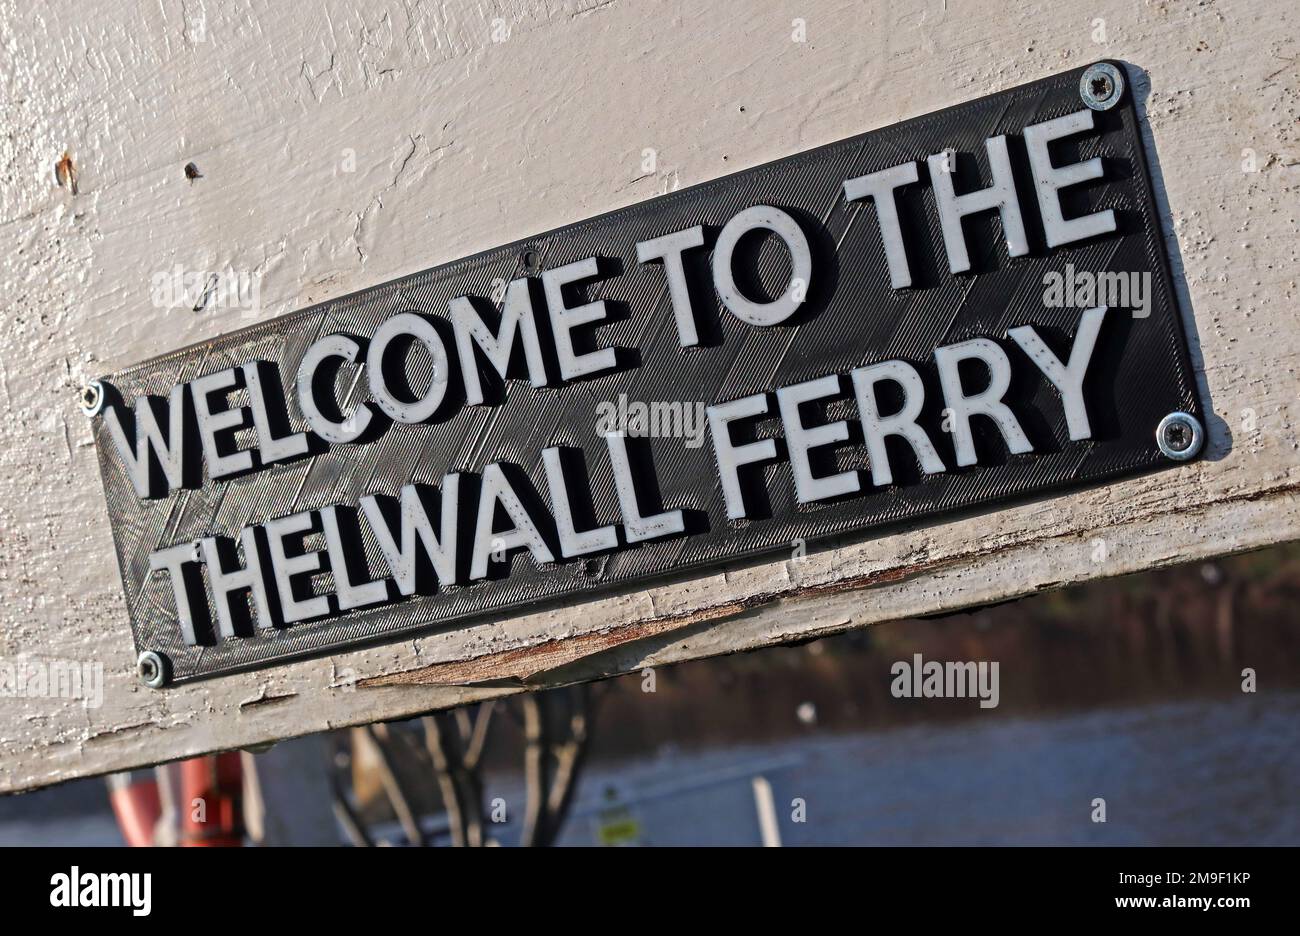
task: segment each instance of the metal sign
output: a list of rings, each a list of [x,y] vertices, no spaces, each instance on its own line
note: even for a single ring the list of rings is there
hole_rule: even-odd
[[[283,316],[131,368],[93,385],[87,398],[143,680],[154,686],[245,669],[619,588],[784,551],[797,555],[814,541],[856,538],[1173,465],[1200,451],[1202,424],[1135,114],[1122,66],[1101,63],[810,151]]]

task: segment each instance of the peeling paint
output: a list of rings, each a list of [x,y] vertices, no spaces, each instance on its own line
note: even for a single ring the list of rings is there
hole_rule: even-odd
[[[290,692],[275,694],[270,693],[267,687],[263,686],[257,696],[243,700],[238,704],[241,711],[260,706],[285,702],[297,697],[298,693]]]
[[[361,688],[404,685],[467,686],[490,682],[510,682],[523,686],[540,676],[605,651],[698,624],[727,618],[743,612],[749,605],[744,602],[736,602],[689,614],[633,622],[619,627],[552,640],[517,649],[435,664],[417,669],[363,679],[357,684]]]

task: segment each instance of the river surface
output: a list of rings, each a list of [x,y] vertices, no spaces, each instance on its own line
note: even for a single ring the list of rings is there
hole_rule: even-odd
[[[562,844],[583,844],[601,840],[630,844],[759,844],[761,837],[754,776],[770,786],[775,829],[783,844],[1096,844],[1151,845],[1300,844],[1300,693],[1275,693],[1027,718],[975,717],[964,721],[861,734],[808,736],[706,751],[668,751],[615,764],[592,764],[583,779]],[[0,798],[0,845],[121,843],[100,781],[85,781],[21,797]],[[490,779],[486,796],[504,799],[513,820],[496,831],[506,845],[517,836],[515,820],[524,796],[518,777]],[[1105,822],[1094,821],[1098,799],[1104,800]]]

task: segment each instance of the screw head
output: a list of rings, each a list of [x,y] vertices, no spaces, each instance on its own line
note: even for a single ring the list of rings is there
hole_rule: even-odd
[[[105,400],[105,392],[103,384],[97,380],[92,380],[81,391],[80,398],[81,402],[80,407],[84,415],[91,417],[97,415],[103,408]]]
[[[1191,415],[1181,412],[1174,412],[1163,418],[1156,429],[1156,440],[1161,452],[1168,458],[1178,461],[1187,461],[1198,455],[1204,443],[1204,431],[1199,421]]]
[[[1084,104],[1092,110],[1100,111],[1109,110],[1118,104],[1122,98],[1125,90],[1125,82],[1122,70],[1108,62],[1099,62],[1088,67],[1083,73],[1080,83],[1080,95]]]
[[[166,684],[168,676],[168,667],[166,657],[154,651],[144,651],[139,655],[137,663],[137,673],[142,684],[150,688],[160,688]]]

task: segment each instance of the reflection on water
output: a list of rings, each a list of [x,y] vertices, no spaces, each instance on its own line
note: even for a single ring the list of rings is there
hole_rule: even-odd
[[[675,753],[588,768],[562,843],[577,844],[607,839],[650,844],[757,844],[760,838],[751,778],[761,774],[771,784],[781,838],[785,844],[1300,844],[1300,693],[1275,693],[1033,718],[976,717],[965,721],[881,732],[797,738],[696,753]],[[20,797],[0,798],[0,844],[121,844],[101,782],[93,779]],[[488,796],[523,803],[520,781],[507,777],[488,784]],[[1107,823],[1091,822],[1093,799],[1106,799]],[[791,821],[794,800],[803,800],[806,822]]]

